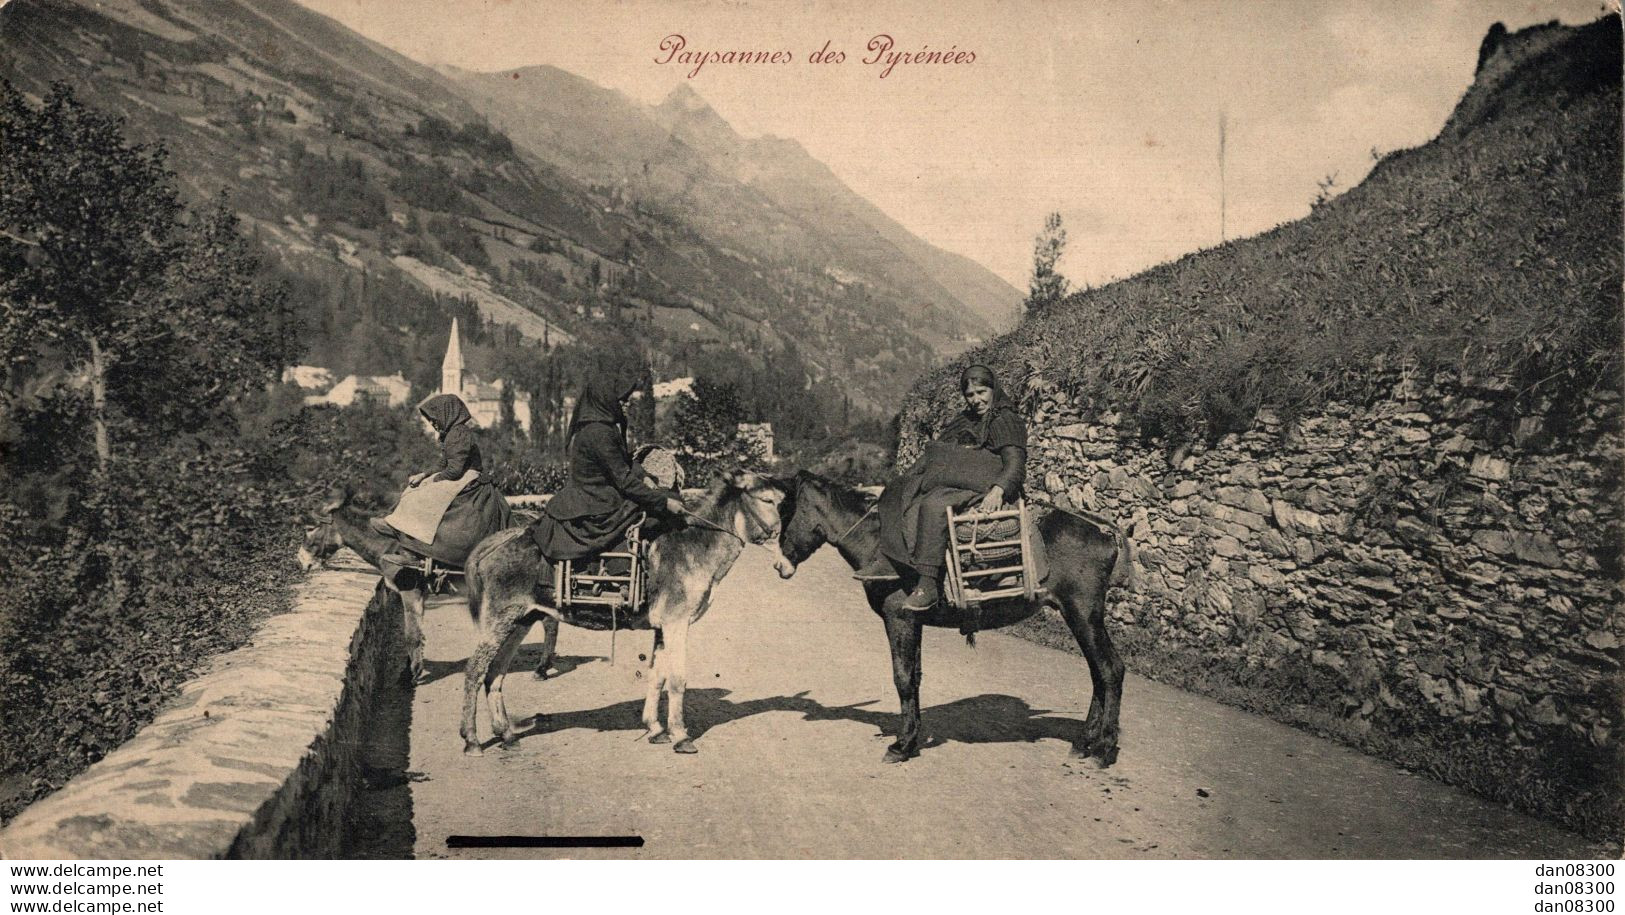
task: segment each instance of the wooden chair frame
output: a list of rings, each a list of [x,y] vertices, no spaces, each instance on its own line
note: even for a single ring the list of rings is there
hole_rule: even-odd
[[[946,558],[945,591],[949,602],[959,609],[987,600],[1019,596],[1032,601],[1039,591],[1032,546],[1028,510],[1025,500],[1019,498],[1014,508],[987,513],[974,510],[957,513],[951,505],[946,511],[950,537]],[[979,524],[1007,519],[1017,518],[1019,534],[1015,540],[977,541],[973,535],[969,542],[961,543],[958,536],[958,525],[967,522]],[[1015,565],[966,569],[966,556],[973,557],[978,550],[1020,547]],[[1010,575],[1020,575],[1020,584],[984,589],[973,587],[977,579],[997,580]]]
[[[644,545],[637,526],[633,526],[626,535],[627,549],[603,552],[581,560],[565,560],[555,564],[554,594],[557,605],[561,610],[573,605],[594,605],[611,607],[613,611],[634,611],[644,603]],[[629,574],[622,575],[609,571],[605,565],[612,560],[626,560],[629,564]],[[595,583],[597,593],[576,593],[577,583]]]

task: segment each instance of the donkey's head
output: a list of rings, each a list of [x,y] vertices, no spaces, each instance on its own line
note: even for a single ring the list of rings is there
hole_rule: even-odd
[[[342,536],[333,521],[332,514],[345,506],[349,500],[348,490],[336,488],[329,493],[327,502],[321,507],[321,515],[315,519],[317,524],[307,530],[297,555],[297,560],[301,568],[307,571],[324,565],[343,544]]]
[[[793,574],[794,566],[788,563],[777,548],[782,528],[780,507],[786,497],[786,491],[779,482],[763,475],[739,469],[723,477],[724,501],[734,500],[739,509],[739,522],[743,528],[742,533],[749,542],[763,546],[775,555],[775,568],[783,579]]]
[[[781,527],[778,554],[783,564],[779,569],[781,577],[789,578],[799,565],[826,543],[837,545],[868,514],[870,503],[862,492],[848,489],[813,473],[804,470],[779,484],[786,494],[780,509]]]

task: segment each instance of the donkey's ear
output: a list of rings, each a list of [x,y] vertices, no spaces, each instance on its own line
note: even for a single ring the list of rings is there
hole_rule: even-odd
[[[329,490],[328,497],[321,508],[322,513],[329,515],[344,507],[350,501],[350,493],[346,488],[336,486]]]

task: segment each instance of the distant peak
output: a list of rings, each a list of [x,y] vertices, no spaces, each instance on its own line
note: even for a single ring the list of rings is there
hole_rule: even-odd
[[[693,88],[686,83],[682,83],[672,90],[661,103],[660,107],[694,112],[708,110],[710,106],[706,102]]]

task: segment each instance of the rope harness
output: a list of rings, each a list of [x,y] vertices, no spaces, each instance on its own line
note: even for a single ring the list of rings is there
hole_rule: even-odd
[[[878,508],[878,501],[871,505],[861,516],[838,537],[834,538],[830,538],[829,542],[838,548],[840,547],[842,541],[848,537],[861,523],[876,512]]]

